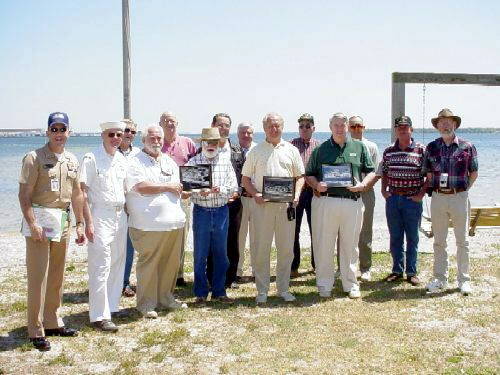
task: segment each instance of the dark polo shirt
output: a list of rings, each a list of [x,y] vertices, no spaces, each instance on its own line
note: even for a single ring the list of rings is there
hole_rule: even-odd
[[[353,175],[358,181],[362,181],[361,173],[367,174],[374,171],[374,166],[369,153],[365,145],[360,141],[348,137],[342,149],[331,137],[320,145],[313,151],[306,168],[306,176],[314,176],[319,181],[323,181],[322,168],[322,164],[332,165],[346,163],[350,163],[352,166]],[[360,194],[354,193],[342,187],[337,188],[329,188],[328,193],[340,196],[347,197]]]

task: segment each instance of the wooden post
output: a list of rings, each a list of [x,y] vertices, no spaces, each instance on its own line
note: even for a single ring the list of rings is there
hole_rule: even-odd
[[[127,119],[131,119],[131,111],[130,88],[130,77],[131,73],[130,68],[130,31],[129,8],[129,0],[122,0],[122,33],[123,55],[123,92],[124,114],[123,118]]]
[[[392,88],[392,108],[391,113],[392,111],[391,122],[391,141],[394,142],[396,138],[394,128],[394,122],[396,118],[400,116],[405,115],[405,83],[397,82],[394,81],[394,75],[393,73]]]

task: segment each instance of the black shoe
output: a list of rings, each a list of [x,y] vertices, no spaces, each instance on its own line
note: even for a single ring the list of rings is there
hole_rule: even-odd
[[[110,320],[104,320],[100,321],[97,321],[92,323],[92,325],[95,329],[100,330],[104,332],[113,332],[113,333],[118,331],[118,327]]]
[[[187,286],[187,284],[184,279],[184,278],[180,277],[182,278],[177,278],[176,285],[178,287],[183,287]]]
[[[50,329],[45,329],[45,336],[49,336],[73,337],[78,336],[78,331],[75,329],[63,327],[58,327],[60,328]]]
[[[239,284],[241,284],[245,283],[245,281],[242,276],[236,276],[236,278],[235,282]]]
[[[34,337],[36,338],[31,338],[29,339],[33,346],[40,351],[49,351],[51,348],[50,342],[44,337]]]

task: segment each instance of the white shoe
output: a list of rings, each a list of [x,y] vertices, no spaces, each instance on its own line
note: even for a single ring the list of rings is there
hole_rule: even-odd
[[[263,304],[267,302],[267,294],[265,293],[258,293],[256,297],[256,303],[259,304]]]
[[[445,290],[448,286],[448,285],[447,281],[443,281],[436,279],[434,279],[434,280],[427,284],[426,286],[426,290],[429,292],[437,292]]]
[[[360,298],[361,296],[360,290],[358,289],[352,289],[348,294],[349,298],[354,299]]]
[[[366,281],[371,281],[371,272],[369,271],[364,271],[366,272],[362,272],[360,276],[360,280],[363,281],[368,282]]]
[[[158,317],[158,313],[156,311],[152,310],[153,311],[148,311],[144,313],[143,314],[145,318],[150,319],[156,319]]]
[[[174,299],[171,301],[170,301],[166,307],[166,308],[171,310],[186,309],[188,307],[186,303],[182,303]]]
[[[279,295],[285,302],[292,302],[296,301],[296,298],[292,293],[288,292],[284,292]]]
[[[334,279],[339,279],[341,276],[341,274],[340,270],[337,270],[334,274]]]
[[[330,298],[331,296],[331,290],[326,290],[325,287],[321,287],[323,286],[319,287],[318,286],[319,296],[322,298]]]
[[[462,295],[467,296],[472,293],[472,289],[471,285],[469,281],[462,282],[464,283],[459,284],[460,291]]]

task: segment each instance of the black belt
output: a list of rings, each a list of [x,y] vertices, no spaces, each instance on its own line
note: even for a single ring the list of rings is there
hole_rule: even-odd
[[[359,197],[354,195],[340,195],[329,193],[320,193],[321,196],[331,197],[336,198],[351,199],[355,201],[357,201]]]
[[[435,192],[437,192],[441,194],[456,194],[464,191],[467,189],[461,188],[454,188],[452,189],[434,189]]]

